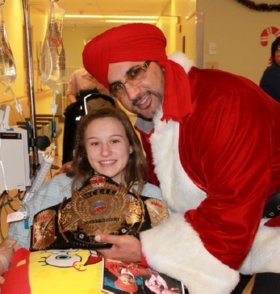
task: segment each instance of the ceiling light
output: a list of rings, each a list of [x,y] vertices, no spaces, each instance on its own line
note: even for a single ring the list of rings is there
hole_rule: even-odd
[[[106,19],[105,22],[108,23],[133,23],[137,22],[142,23],[149,23],[154,24],[158,21],[157,20],[153,20],[151,18],[151,20],[135,19],[131,20],[133,19]]]
[[[96,15],[78,14],[66,14],[65,13],[64,18],[83,18],[102,19],[127,19],[134,20],[132,19],[143,20],[153,20],[155,21],[159,18],[156,16],[139,16],[121,15]]]
[[[117,19],[139,19],[146,20],[144,19],[151,20],[157,20],[158,18],[158,16],[138,16],[116,15],[107,15],[103,17],[106,17],[104,18]]]
[[[100,15],[91,15],[75,14],[66,14],[65,13],[64,18],[88,18],[101,19],[104,17]]]

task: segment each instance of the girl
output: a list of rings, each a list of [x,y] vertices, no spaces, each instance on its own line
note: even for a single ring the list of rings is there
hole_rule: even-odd
[[[50,181],[43,185],[36,195],[26,204],[29,214],[29,223],[32,223],[33,218],[36,213],[51,206],[58,204],[65,198],[70,198],[73,192],[79,188],[91,177],[97,174],[101,174],[110,178],[115,182],[124,186],[129,190],[137,191],[140,195],[161,199],[161,193],[159,188],[147,182],[147,167],[146,162],[139,139],[128,117],[122,110],[115,108],[104,108],[84,116],[80,122],[76,134],[76,139],[75,150],[71,169],[66,173],[55,176]],[[9,238],[1,245],[3,249],[0,253],[0,264],[4,263],[6,269],[10,261],[12,248],[16,249],[18,245],[22,247],[29,248],[30,240],[30,230],[24,226],[23,222],[16,222],[10,226],[9,233]],[[5,254],[5,247],[8,243],[9,256]],[[16,239],[17,243],[10,242]]]

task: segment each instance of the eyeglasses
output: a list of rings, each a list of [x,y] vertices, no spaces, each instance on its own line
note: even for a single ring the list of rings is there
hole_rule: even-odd
[[[137,84],[143,79],[148,68],[151,62],[152,61],[145,61],[143,65],[136,65],[130,68],[126,73],[126,80],[123,82],[118,81],[111,84],[110,85],[109,87],[111,95],[115,97],[120,99],[121,98],[127,94],[126,87],[125,88],[126,83],[128,83],[132,85],[136,85]]]

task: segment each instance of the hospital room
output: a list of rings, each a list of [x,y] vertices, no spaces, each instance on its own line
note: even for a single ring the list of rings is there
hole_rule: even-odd
[[[0,215],[0,293],[9,294],[77,293],[82,294],[116,293],[211,294],[279,294],[280,283],[280,0],[78,0],[0,0]]]

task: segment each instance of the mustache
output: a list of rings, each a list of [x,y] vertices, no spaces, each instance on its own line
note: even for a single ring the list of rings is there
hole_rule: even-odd
[[[138,102],[144,98],[145,96],[149,95],[153,95],[159,98],[160,98],[161,102],[163,99],[161,98],[163,98],[161,94],[157,92],[148,90],[143,93],[138,94],[132,102],[133,107],[134,106],[137,106]]]

